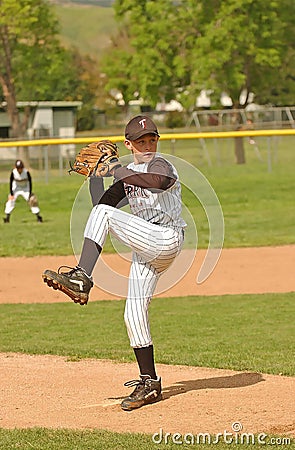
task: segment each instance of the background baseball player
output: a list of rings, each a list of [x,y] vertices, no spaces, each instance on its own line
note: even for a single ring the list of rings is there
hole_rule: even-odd
[[[181,198],[181,188],[175,168],[157,152],[159,134],[155,124],[148,116],[136,116],[126,125],[124,145],[133,153],[133,162],[124,167],[120,166],[118,159],[114,160],[109,168],[114,177],[114,182],[103,194],[102,179],[90,177],[90,190],[94,204],[84,231],[84,242],[78,265],[68,272],[46,270],[43,275],[44,280],[48,285],[65,293],[78,303],[83,304],[87,303],[90,290],[93,285],[91,275],[109,232],[133,250],[124,318],[131,346],[133,347],[140,373],[140,379],[127,382],[125,386],[136,386],[131,395],[122,401],[121,406],[123,410],[130,410],[161,400],[161,378],[156,375],[153,344],[151,336],[148,315],[148,308],[159,277],[171,264],[180,251],[183,242],[185,223],[181,216],[182,203]],[[128,200],[132,214],[118,209],[123,203]]]
[[[40,215],[40,211],[36,195],[32,193],[32,178],[30,172],[24,167],[24,163],[20,160],[16,160],[14,169],[11,172],[9,185],[10,189],[10,193],[7,201],[5,207],[5,211],[6,217],[3,219],[5,224],[10,222],[10,213],[14,210],[16,201],[19,196],[22,196],[28,203],[32,213],[35,214],[38,222],[43,222],[42,218]]]

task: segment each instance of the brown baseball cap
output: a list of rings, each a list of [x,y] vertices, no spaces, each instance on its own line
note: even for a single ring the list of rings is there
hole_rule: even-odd
[[[159,137],[159,135],[157,127],[150,117],[142,115],[138,115],[131,119],[127,124],[125,130],[125,138],[128,140],[133,141],[139,138],[144,135],[149,134],[153,134]]]

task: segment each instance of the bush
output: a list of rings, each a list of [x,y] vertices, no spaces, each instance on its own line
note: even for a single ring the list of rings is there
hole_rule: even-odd
[[[93,108],[92,104],[91,106],[87,105],[88,106],[84,106],[78,111],[77,118],[77,131],[84,131],[93,130],[95,125],[95,121]]]
[[[185,126],[185,122],[184,113],[177,111],[170,111],[172,112],[168,112],[166,118],[166,124],[167,128],[180,128],[184,126]]]

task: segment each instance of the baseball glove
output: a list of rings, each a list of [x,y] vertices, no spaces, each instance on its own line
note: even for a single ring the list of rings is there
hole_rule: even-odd
[[[28,202],[30,207],[38,207],[38,199],[36,195],[37,194],[32,193],[29,198]]]
[[[74,163],[70,167],[69,173],[73,171],[87,177],[91,176],[106,177],[111,176],[111,171],[116,167],[120,167],[121,165],[119,161],[119,152],[116,144],[108,140],[101,140],[101,141],[92,143],[82,148],[76,156]]]

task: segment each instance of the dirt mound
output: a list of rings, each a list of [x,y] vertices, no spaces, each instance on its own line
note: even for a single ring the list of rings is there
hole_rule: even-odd
[[[122,385],[127,379],[137,378],[137,366],[133,364],[120,364],[108,361],[88,359],[77,362],[68,361],[64,358],[53,356],[32,356],[16,354],[0,354],[1,380],[0,422],[1,428],[28,427],[45,427],[79,429],[104,429],[125,432],[133,432],[158,433],[155,439],[161,439],[159,433],[191,433],[195,435],[199,433],[215,434],[224,432],[233,433],[242,429],[244,433],[271,433],[275,431],[291,435],[295,434],[295,403],[289,400],[295,395],[295,378],[284,377],[255,373],[193,367],[158,365],[158,370],[163,382],[163,401],[132,412],[123,412],[120,407],[120,400],[131,391]]]

